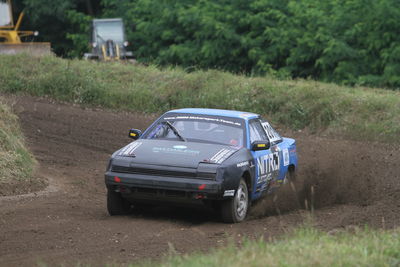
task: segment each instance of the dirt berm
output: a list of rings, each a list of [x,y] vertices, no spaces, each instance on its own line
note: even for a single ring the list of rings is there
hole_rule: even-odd
[[[51,188],[36,195],[0,198],[0,266],[30,265],[44,262],[50,265],[88,263],[95,264],[136,262],[147,258],[158,259],[172,249],[179,253],[212,250],[216,247],[225,245],[231,238],[239,242],[241,237],[258,238],[262,236],[266,238],[276,237],[309,219],[311,214],[302,207],[314,207],[312,224],[321,229],[334,232],[341,229],[365,225],[376,228],[391,228],[400,226],[400,147],[387,144],[350,141],[306,135],[302,132],[284,133],[297,139],[299,157],[298,194],[294,194],[289,185],[282,189],[274,202],[271,197],[254,205],[249,219],[242,224],[228,225],[220,222],[217,215],[206,209],[159,208],[124,217],[109,217],[106,211],[104,180],[103,175],[109,155],[118,148],[129,142],[127,130],[134,127],[143,129],[155,118],[134,113],[114,112],[98,109],[89,109],[69,104],[62,104],[43,99],[28,97],[8,97],[8,101],[20,118],[22,127],[30,148],[40,163],[38,176],[48,178]]]

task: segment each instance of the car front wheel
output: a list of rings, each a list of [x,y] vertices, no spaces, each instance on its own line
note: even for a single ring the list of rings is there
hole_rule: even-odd
[[[131,204],[125,199],[121,196],[121,193],[108,189],[107,192],[107,208],[108,212],[111,216],[116,215],[125,215],[129,213],[131,209]]]
[[[249,200],[248,189],[246,183],[243,178],[240,181],[238,188],[233,198],[224,201],[221,206],[221,210],[222,220],[227,223],[237,223],[241,222],[246,218],[249,206]]]

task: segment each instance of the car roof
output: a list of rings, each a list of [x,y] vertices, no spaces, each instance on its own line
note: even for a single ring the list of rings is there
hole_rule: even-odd
[[[246,112],[231,110],[216,109],[198,108],[184,108],[182,109],[177,109],[166,112],[169,113],[183,113],[201,115],[226,116],[225,117],[239,118],[247,120],[259,117],[259,115],[254,113]]]

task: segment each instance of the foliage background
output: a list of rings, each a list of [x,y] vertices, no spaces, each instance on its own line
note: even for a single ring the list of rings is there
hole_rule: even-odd
[[[66,57],[80,57],[88,49],[90,20],[95,17],[123,17],[125,24],[128,41],[132,44],[130,48],[139,62],[161,65],[181,65],[188,71],[198,68],[206,69],[211,68],[252,75],[272,74],[280,78],[295,77],[309,78],[342,84],[386,87],[396,89],[400,89],[400,36],[398,32],[400,28],[400,1],[396,0],[301,0],[155,0],[19,0],[14,3],[17,12],[24,7],[28,15],[25,24],[26,28],[40,30],[42,40],[51,41],[55,54]]]

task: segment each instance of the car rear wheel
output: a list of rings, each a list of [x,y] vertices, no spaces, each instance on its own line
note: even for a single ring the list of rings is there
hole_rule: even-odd
[[[108,189],[107,194],[107,206],[108,212],[111,216],[116,215],[125,215],[129,213],[131,209],[131,204],[125,199],[121,196],[121,193]]]
[[[246,183],[243,178],[240,181],[238,188],[233,198],[224,201],[221,206],[221,210],[222,220],[227,223],[237,223],[241,222],[246,218],[249,206],[249,200],[248,189]]]
[[[287,174],[287,177],[290,182],[296,182],[296,172],[293,168],[292,170],[289,170]]]

